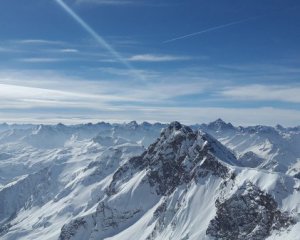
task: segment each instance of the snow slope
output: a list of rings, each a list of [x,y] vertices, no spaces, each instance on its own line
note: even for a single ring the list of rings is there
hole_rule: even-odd
[[[294,176],[298,174],[300,177],[300,127],[290,128],[285,128],[279,125],[275,127],[262,126],[244,127],[235,127],[229,123],[226,123],[220,119],[219,119],[209,124],[203,124],[197,127],[209,133],[230,149],[235,152],[240,159],[243,165],[249,167],[256,167],[267,170],[285,173]]]
[[[95,210],[73,220],[64,226],[60,235],[60,240],[73,239],[176,239],[265,239],[270,236],[274,237],[286,235],[299,231],[299,210],[297,206],[300,197],[299,186],[299,180],[277,173],[269,173],[236,166],[237,159],[224,147],[220,150],[218,142],[203,132],[195,132],[179,123],[174,122],[162,132],[160,138],[141,155],[130,159],[115,172],[106,190],[106,196],[100,200]]]
[[[272,149],[276,139],[278,151],[286,153],[284,142],[288,148],[298,148],[288,145],[288,141],[298,143],[299,128],[287,129],[280,127],[263,129],[259,127],[237,128],[220,120],[208,125],[193,126],[194,130],[177,122],[173,122],[169,125],[132,122],[128,124],[110,124],[104,123],[67,126],[61,124],[50,126],[43,125],[24,128],[10,128],[0,134],[0,239],[10,240],[21,239],[44,239],[48,240],[61,239],[98,239],[114,240],[133,239],[175,239],[299,239],[300,225],[300,180],[292,176],[292,167],[298,162],[294,159],[282,163],[282,159],[262,149],[251,151],[266,139],[271,139]],[[288,168],[283,170],[267,165],[272,160]],[[237,144],[247,140],[247,144],[242,145]]]

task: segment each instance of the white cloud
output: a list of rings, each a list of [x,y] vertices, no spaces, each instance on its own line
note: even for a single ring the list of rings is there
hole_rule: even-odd
[[[296,103],[300,103],[300,86],[298,85],[293,86],[277,85],[264,85],[254,84],[256,85],[251,85],[232,87],[227,88],[221,91],[221,95],[227,98],[240,100],[247,101],[276,101]]]
[[[128,0],[69,0],[76,4],[91,4],[103,6],[117,6],[136,5],[141,6],[139,5],[155,7],[162,6],[169,6],[169,3],[163,2],[165,1],[151,0]]]
[[[300,119],[300,111],[296,110],[292,110],[271,108],[215,108],[197,107],[193,108],[187,107],[150,107],[128,106],[124,106],[120,107],[103,107],[101,111],[88,112],[83,112],[82,109],[77,112],[66,111],[63,113],[58,114],[50,111],[45,113],[30,113],[30,118],[28,112],[24,113],[20,112],[14,113],[2,113],[0,119],[1,122],[7,122],[12,123],[16,122],[27,123],[50,123],[54,124],[61,122],[68,124],[105,121],[112,122],[128,122],[132,120],[136,120],[139,122],[145,121],[154,122],[163,122],[167,123],[172,121],[177,120],[185,124],[190,124],[210,122],[215,120],[220,117],[227,122],[231,122],[235,125],[240,125],[244,126],[261,124],[274,126],[278,123],[285,126],[294,126],[299,125]]]
[[[16,50],[9,48],[5,47],[1,47],[0,45],[0,52],[4,53],[3,52],[5,53],[8,52],[13,52]]]
[[[300,119],[300,110],[294,110],[271,108],[234,108],[212,107],[159,107],[161,108],[140,107],[137,112],[133,113],[129,116],[126,116],[125,119],[135,119],[141,121],[145,120],[167,122],[177,120],[186,124],[209,122],[213,121],[218,118],[221,118],[236,125],[255,125],[259,124],[270,125],[275,125],[279,123],[286,126],[292,126],[299,125]]]
[[[146,54],[142,54],[140,55],[135,55],[128,58],[128,61],[137,62],[163,62],[178,61],[182,61],[191,60],[191,57],[185,56],[164,55],[162,55]]]
[[[43,88],[22,86],[18,85],[4,84],[0,84],[0,100],[2,109],[19,109],[24,108],[47,107],[55,107],[59,106],[65,108],[75,108],[86,107],[93,108],[96,101],[100,106],[98,107],[103,107],[103,100],[107,101],[111,99],[116,100],[124,100],[123,98],[119,98],[116,96],[102,95],[98,95],[83,93],[72,91],[55,90]],[[94,104],[91,103],[94,102]]]
[[[125,5],[137,3],[136,1],[124,0],[76,0],[76,3],[79,4],[89,4],[87,3],[91,4],[104,5]]]
[[[18,59],[18,61],[28,63],[47,63],[58,62],[63,61],[66,59],[58,58],[20,58],[22,59]]]
[[[274,64],[259,64],[255,63],[257,64],[233,64],[229,65],[223,64],[219,65],[219,67],[226,69],[247,73],[251,72],[255,74],[277,74],[275,75],[282,74],[287,74],[300,73],[300,69],[299,68],[290,66]]]
[[[147,78],[147,79],[156,77],[160,76],[158,75],[160,74],[154,71],[138,69],[131,70],[122,68],[106,67],[100,67],[93,70],[99,70],[99,72],[106,73],[110,74],[111,75],[126,77],[131,77],[131,79],[133,75],[139,75],[146,76]]]
[[[57,45],[64,44],[64,42],[60,41],[56,41],[41,39],[23,39],[25,40],[20,40],[16,41],[17,43],[22,44],[30,44],[35,45],[33,44],[40,45]]]
[[[167,101],[171,101],[172,98],[188,94],[199,93],[203,92],[206,86],[195,82],[172,82],[171,84],[167,82],[147,82],[123,81],[89,80],[72,78],[50,72],[38,71],[33,72],[27,71],[22,72],[12,72],[0,73],[0,103],[2,108],[24,108],[22,107],[33,108],[39,106],[50,107],[54,107],[58,106],[67,108],[73,106],[77,107],[84,106],[91,109],[100,109],[103,105],[110,106],[116,106],[115,102],[122,102],[141,103],[148,104],[153,103],[157,104]],[[131,78],[129,73],[127,79]],[[145,75],[145,72],[140,73]]]
[[[60,52],[65,53],[76,53],[80,52],[76,49],[68,48],[64,48],[66,49],[60,49]]]
[[[299,124],[300,120],[300,110],[273,108],[237,108],[189,106],[177,106],[177,101],[171,100],[181,95],[204,94],[210,89],[216,87],[216,82],[212,85],[207,81],[202,82],[194,78],[187,82],[182,80],[177,72],[170,76],[171,82],[162,75],[154,78],[160,80],[142,82],[130,80],[130,76],[124,77],[122,81],[89,80],[64,76],[52,71],[23,71],[0,72],[0,107],[1,115],[0,121],[16,122],[71,123],[106,121],[120,122],[133,120],[144,121],[156,121],[167,122],[178,120],[186,124],[207,122],[212,121],[220,117],[237,125],[246,125],[263,124],[272,125],[279,124],[291,126]]]

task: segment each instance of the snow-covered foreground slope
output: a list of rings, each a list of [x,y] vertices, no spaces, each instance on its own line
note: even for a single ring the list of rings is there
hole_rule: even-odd
[[[203,131],[195,131],[175,121],[167,126],[159,124],[152,125],[145,123],[139,125],[133,122],[128,124],[118,125],[107,124],[66,126],[60,124],[55,126],[33,126],[26,128],[10,129],[0,134],[0,239],[62,239],[93,240],[172,239],[299,239],[300,225],[300,180],[281,172],[277,172],[258,166],[247,166],[246,160],[241,160],[238,154],[227,148],[213,137]],[[217,136],[219,130],[209,131]],[[208,129],[207,125],[202,125],[201,129]]]
[[[73,155],[69,157],[57,154],[57,160],[48,166],[37,172],[23,177],[15,182],[4,187],[0,193],[0,218],[4,227],[4,239],[18,239],[25,235],[27,239],[39,239],[38,236],[46,236],[42,239],[52,239],[52,234],[56,240],[61,230],[60,229],[65,222],[73,217],[94,207],[98,200],[104,193],[106,178],[109,178],[112,172],[126,159],[143,151],[143,147],[135,144],[128,144],[117,145],[106,149],[98,146],[92,143],[80,142],[78,146],[73,146],[71,150]],[[9,232],[5,235],[6,229],[9,226]],[[85,143],[85,147],[81,146]]]

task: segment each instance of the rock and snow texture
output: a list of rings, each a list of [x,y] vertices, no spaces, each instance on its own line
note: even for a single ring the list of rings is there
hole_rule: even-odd
[[[228,148],[235,152],[240,159],[242,164],[246,167],[259,168],[272,171],[286,173],[292,176],[300,176],[300,127],[290,128],[285,128],[279,125],[275,127],[260,126],[246,127],[234,127],[231,123],[226,123],[220,119],[217,120],[209,124],[204,124],[193,127],[195,128],[199,128],[206,132],[207,132],[217,139]]]
[[[298,152],[288,155],[294,157],[285,162],[282,158],[289,150],[298,148],[288,145],[288,141],[299,141],[299,128],[286,129],[279,126],[275,128],[261,127],[237,128],[220,120],[208,125],[198,125],[191,128],[174,121],[169,125],[130,122],[126,124],[108,124],[104,123],[70,126],[60,124],[55,126],[30,126],[14,128],[5,125],[6,129],[0,135],[0,239],[10,240],[21,239],[72,240],[99,239],[114,240],[139,239],[143,240],[224,239],[300,239],[300,180],[293,176],[297,171],[299,156]],[[268,150],[262,149],[260,144],[267,139],[270,144]]]

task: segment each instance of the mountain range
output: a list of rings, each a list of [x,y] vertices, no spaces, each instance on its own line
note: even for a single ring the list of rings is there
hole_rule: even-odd
[[[219,119],[211,123],[186,126],[178,122],[167,124],[158,123],[152,124],[146,122],[139,124],[135,121],[122,124],[105,123],[73,125],[0,125],[0,239],[9,240],[21,239],[70,240],[120,240],[133,239],[148,240],[249,239],[300,239],[300,127],[286,128],[279,125],[275,127],[264,126],[236,127]]]

